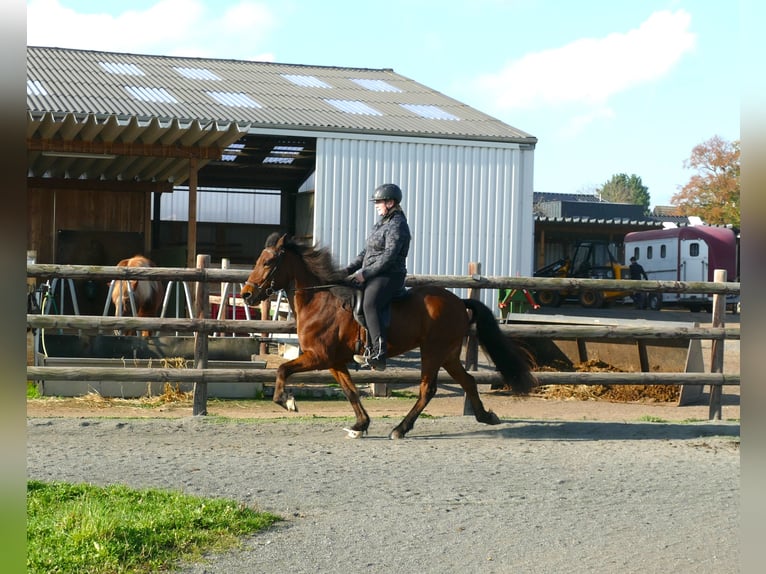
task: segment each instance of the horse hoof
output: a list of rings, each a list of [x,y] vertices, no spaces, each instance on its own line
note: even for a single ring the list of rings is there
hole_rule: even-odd
[[[344,428],[343,430],[347,433],[347,438],[355,439],[362,438],[368,432],[365,430],[356,430],[348,428]]]
[[[403,439],[406,435],[401,431],[397,429],[395,429],[389,434],[389,439],[394,440]]]
[[[287,399],[285,403],[285,407],[288,411],[297,412],[298,412],[298,409],[296,401],[293,395],[291,394],[290,394]]]

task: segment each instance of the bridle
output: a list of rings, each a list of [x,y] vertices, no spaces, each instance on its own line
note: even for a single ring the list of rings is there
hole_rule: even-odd
[[[274,255],[273,265],[271,267],[267,275],[259,285],[249,281],[246,281],[245,285],[253,288],[256,292],[259,297],[265,293],[264,299],[269,297],[276,292],[273,277],[277,270],[282,260],[284,253],[284,249],[276,250],[272,248],[264,249]],[[266,288],[265,285],[270,282],[270,283]]]
[[[273,264],[269,272],[260,284],[256,284],[250,281],[246,281],[245,285],[254,289],[254,295],[260,297],[262,294],[264,299],[268,298],[277,291],[272,278],[278,269],[279,265],[282,261],[284,253],[284,248],[277,250],[270,248],[264,249],[274,255],[274,259]],[[299,288],[295,288],[294,291],[303,291],[326,290],[340,286],[356,287],[353,285],[349,285],[345,283],[333,283]]]

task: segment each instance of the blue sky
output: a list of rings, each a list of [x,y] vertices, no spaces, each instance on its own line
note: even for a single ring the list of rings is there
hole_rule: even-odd
[[[652,205],[669,205],[671,196],[696,173],[683,167],[694,146],[716,135],[730,141],[740,138],[739,4],[711,0],[569,1],[559,0],[388,0],[384,2],[351,0],[264,0],[260,1],[164,0],[101,1],[27,0],[27,43],[33,45],[169,55],[263,60],[286,63],[391,69],[536,136],[534,191],[570,193],[591,192],[618,173],[637,174],[649,189]]]

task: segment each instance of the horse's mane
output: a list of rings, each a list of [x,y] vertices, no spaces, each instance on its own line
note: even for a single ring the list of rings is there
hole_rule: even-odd
[[[318,278],[322,283],[333,284],[338,284],[343,282],[346,277],[345,271],[338,268],[328,248],[315,247],[289,236],[285,238],[284,247],[298,254],[306,264],[310,272]],[[266,243],[266,247],[274,247],[281,236],[280,234],[275,232],[268,237]]]

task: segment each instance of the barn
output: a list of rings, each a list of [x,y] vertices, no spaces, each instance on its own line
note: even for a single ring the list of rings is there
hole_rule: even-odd
[[[359,251],[376,217],[367,200],[378,183],[395,182],[405,191],[404,205],[414,236],[407,267],[412,274],[466,274],[469,260],[481,262],[483,275],[531,275],[533,266],[533,160],[535,137],[389,69],[367,69],[118,53],[29,46],[27,52],[28,246],[39,263],[111,264],[138,251],[150,254],[162,266],[192,265],[198,252],[211,254],[214,262],[224,257],[244,266],[253,262],[270,231],[283,230],[330,248],[339,264],[347,262]]]

